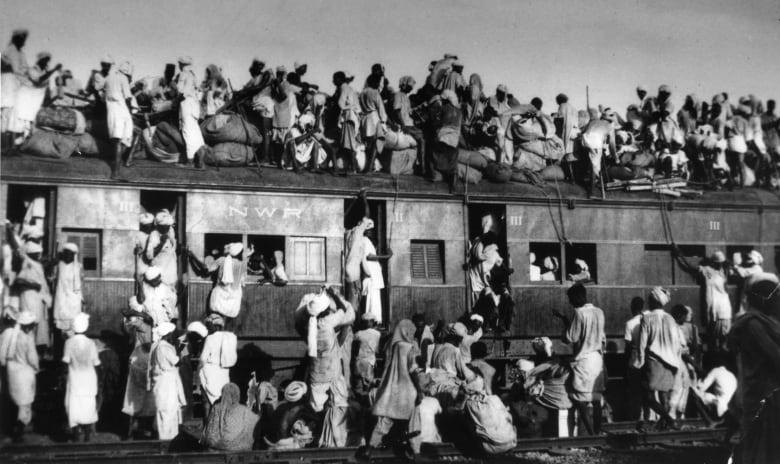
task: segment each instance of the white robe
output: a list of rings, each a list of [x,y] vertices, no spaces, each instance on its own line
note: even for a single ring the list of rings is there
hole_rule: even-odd
[[[59,262],[57,270],[57,281],[54,299],[54,318],[56,327],[63,331],[67,331],[71,329],[72,321],[75,316],[82,312],[82,290],[81,285],[82,271],[79,261],[75,260],[71,263]]]
[[[365,259],[371,255],[376,255],[376,250],[373,244],[367,237],[361,237],[364,241],[364,258],[363,262],[364,272],[371,275],[363,279],[362,286],[362,293],[365,298],[365,313],[371,313],[375,315],[377,323],[382,323],[382,310],[381,289],[385,288],[381,265],[379,262]]]
[[[151,389],[154,395],[156,414],[156,422],[160,440],[170,440],[178,436],[178,427],[182,422],[181,407],[186,406],[186,398],[177,365],[179,361],[175,348],[164,340],[155,344],[151,351],[150,362],[150,371]]]
[[[150,417],[155,415],[155,409],[154,396],[152,392],[147,391],[150,355],[139,346],[136,346],[130,357],[127,382],[122,411],[125,414],[135,417]]]
[[[211,405],[221,397],[222,388],[230,381],[229,372],[229,368],[235,365],[237,358],[237,340],[236,335],[230,332],[220,331],[211,334],[206,337],[201,355],[201,365],[199,374],[199,378],[202,386],[207,395],[207,399]]]
[[[96,366],[100,365],[97,348],[94,342],[82,334],[76,334],[66,341],[62,361],[69,365],[65,399],[65,408],[68,414],[69,427],[93,424],[98,421],[97,403],[98,385]]]

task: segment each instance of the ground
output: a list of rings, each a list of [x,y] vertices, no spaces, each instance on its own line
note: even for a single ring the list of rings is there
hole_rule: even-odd
[[[557,454],[533,452],[516,454],[516,462],[522,464],[589,464],[593,463],[614,464],[654,464],[658,463],[669,464],[724,464],[728,462],[730,450],[724,447],[712,444],[699,443],[690,445],[657,446],[628,450],[595,450],[576,450],[563,454]]]

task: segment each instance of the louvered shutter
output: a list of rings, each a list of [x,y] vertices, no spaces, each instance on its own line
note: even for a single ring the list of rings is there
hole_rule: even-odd
[[[439,284],[444,284],[443,261],[443,243],[436,241],[425,242],[421,241],[412,241],[410,246],[411,256],[411,275],[412,279],[420,283]]]
[[[77,245],[79,249],[78,259],[82,267],[84,276],[89,277],[99,277],[101,274],[101,255],[100,232],[86,232],[65,231],[64,236],[65,240],[61,243],[71,242]]]
[[[426,260],[425,245],[421,243],[411,243],[411,273],[413,279],[427,279],[426,266]]]

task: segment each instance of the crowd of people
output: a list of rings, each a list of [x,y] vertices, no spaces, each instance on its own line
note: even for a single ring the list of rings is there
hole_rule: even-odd
[[[412,456],[424,442],[453,441],[477,452],[492,454],[508,451],[523,437],[599,434],[611,408],[607,400],[605,312],[589,302],[586,285],[577,281],[566,291],[572,311],[552,310],[564,329],[560,339],[572,351],[558,354],[548,336],[532,340],[533,357],[518,357],[503,380],[489,359],[483,332],[491,329],[479,308],[482,299],[499,300],[483,271],[503,265],[491,240],[490,220],[484,221],[485,233],[473,243],[472,256],[485,258],[468,271],[475,285],[473,307],[459,321],[430,325],[423,312],[399,321],[386,321],[387,337],[380,331],[381,311],[373,291],[382,271],[377,262],[392,255],[377,255],[368,236],[373,222],[366,217],[347,233],[347,268],[356,276],[346,280],[345,297],[335,286],[323,286],[319,292],[304,295],[290,316],[306,347],[305,372],[274,384],[273,375],[255,367],[248,385],[235,383],[240,344],[232,328],[241,310],[246,264],[255,250],[233,242],[206,265],[189,253],[190,264],[215,281],[203,319],[181,326],[177,301],[178,278],[173,214],[165,209],[141,215],[135,250],[137,291],[123,312],[126,338],[131,346],[121,410],[129,419],[123,435],[171,440],[181,435],[184,418],[193,418],[196,404],[203,405],[202,447],[215,450],[360,446],[360,457],[369,457],[376,447],[395,446]],[[730,265],[721,251],[696,266],[687,263],[675,247],[675,257],[701,282],[705,328],[700,338],[691,307],[671,304],[670,291],[655,286],[646,298],[634,297],[625,332],[629,417],[638,420],[639,430],[679,428],[679,420],[693,414],[741,433],[744,455],[778,453],[766,432],[777,421],[780,381],[772,373],[778,365],[780,286],[776,275],[763,272],[761,255],[753,250],[740,262]],[[20,441],[32,421],[41,359],[63,362],[65,381],[64,411],[72,440],[91,440],[109,388],[121,392],[119,369],[101,341],[86,337],[90,317],[83,310],[77,245],[63,243],[52,279],[41,262],[40,234],[30,212],[30,221],[5,229],[11,257],[4,257],[4,329],[0,335],[0,364],[3,368],[3,418],[16,411],[10,435]],[[726,284],[729,275],[741,276],[739,312],[734,316]],[[47,318],[53,303],[54,328]]]
[[[547,180],[581,182],[589,191],[597,184],[606,185],[640,179],[674,178],[708,187],[759,185],[777,189],[780,139],[774,100],[768,100],[766,110],[759,98],[749,95],[732,102],[724,91],[705,102],[691,93],[677,112],[671,102],[671,87],[662,84],[654,96],[643,86],[637,87],[637,102],[628,106],[625,113],[600,105],[577,111],[564,93],[556,97],[557,108],[549,113],[538,96],[525,105],[502,83],[489,96],[477,72],[465,79],[465,63],[452,53],[430,62],[427,79],[420,87],[412,76],[402,76],[394,90],[382,64],[374,64],[361,90],[354,88],[354,75],[343,69],[332,74],[333,95],[305,79],[309,66],[299,61],[289,70],[283,64],[273,69],[260,59],[253,59],[249,68],[250,79],[241,89],[233,89],[217,64],[207,65],[203,81],[197,80],[193,59],[185,55],[165,66],[164,75],[134,80],[132,64],[102,57],[99,70],[93,70],[85,89],[45,51],[38,54],[34,66],[28,66],[24,48],[28,31],[16,30],[3,56],[2,145],[41,155],[41,141],[24,143],[37,126],[55,130],[68,113],[41,112],[51,105],[80,109],[90,122],[88,132],[105,143],[74,144],[76,153],[89,154],[88,146],[110,147],[114,175],[140,155],[168,163],[227,166],[273,166],[285,169],[349,173],[383,171],[395,174],[419,174],[431,180],[477,182],[484,177],[495,182],[519,181],[539,184]],[[69,133],[79,133],[75,122]]]

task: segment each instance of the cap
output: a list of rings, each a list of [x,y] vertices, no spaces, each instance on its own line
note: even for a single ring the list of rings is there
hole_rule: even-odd
[[[224,327],[225,323],[225,320],[223,316],[217,313],[211,313],[206,317],[205,321],[213,325],[220,326]]]

